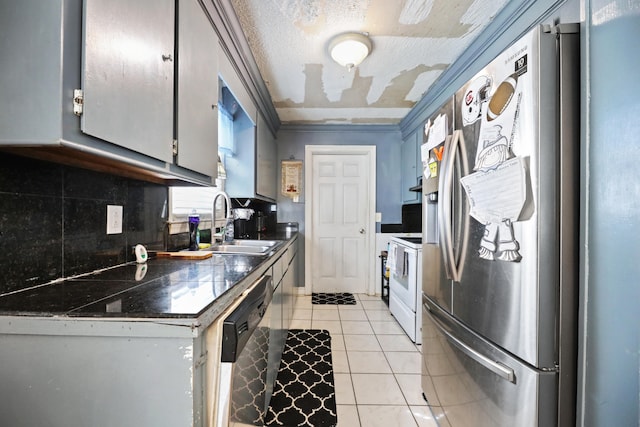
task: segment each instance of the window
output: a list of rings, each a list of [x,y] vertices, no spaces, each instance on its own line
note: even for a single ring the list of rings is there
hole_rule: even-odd
[[[211,219],[213,206],[213,199],[215,195],[219,190],[214,187],[171,187],[169,194],[169,202],[171,209],[170,222],[187,221],[188,215],[195,211],[199,215],[201,219]]]
[[[234,156],[235,152],[234,132],[233,125],[233,116],[222,103],[218,103],[218,149],[221,154]]]

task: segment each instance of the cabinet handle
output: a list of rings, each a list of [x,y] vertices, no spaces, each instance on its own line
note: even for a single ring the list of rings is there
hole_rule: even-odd
[[[360,234],[365,234],[365,229],[363,228],[362,227],[359,231]]]
[[[172,55],[170,54],[166,55],[168,54],[163,54],[162,56],[162,60],[165,62],[169,61],[173,61]]]

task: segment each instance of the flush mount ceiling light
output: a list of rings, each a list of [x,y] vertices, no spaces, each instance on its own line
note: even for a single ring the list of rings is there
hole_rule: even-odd
[[[351,32],[338,35],[331,40],[329,44],[329,52],[333,60],[342,66],[346,67],[350,71],[354,67],[359,65],[369,54],[372,48],[372,44],[367,33],[361,33]]]

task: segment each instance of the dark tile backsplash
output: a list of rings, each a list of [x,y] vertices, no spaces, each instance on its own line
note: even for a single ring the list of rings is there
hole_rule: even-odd
[[[139,242],[151,249],[164,249],[168,191],[166,186],[41,161],[6,153],[0,151],[0,295],[60,278],[72,276],[112,266],[133,260],[130,248]],[[123,234],[106,235],[106,206],[110,205],[123,205]]]

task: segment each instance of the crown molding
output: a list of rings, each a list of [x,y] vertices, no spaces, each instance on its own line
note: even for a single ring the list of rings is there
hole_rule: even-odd
[[[230,0],[199,0],[201,4],[209,13],[220,40],[220,45],[225,51],[239,78],[252,99],[258,111],[263,117],[272,134],[275,135],[281,123],[272,101],[270,94],[263,79]]]
[[[383,133],[400,132],[400,128],[397,124],[389,125],[382,125],[350,124],[282,124],[280,128],[280,132],[338,132],[342,133],[349,132],[364,132]]]

